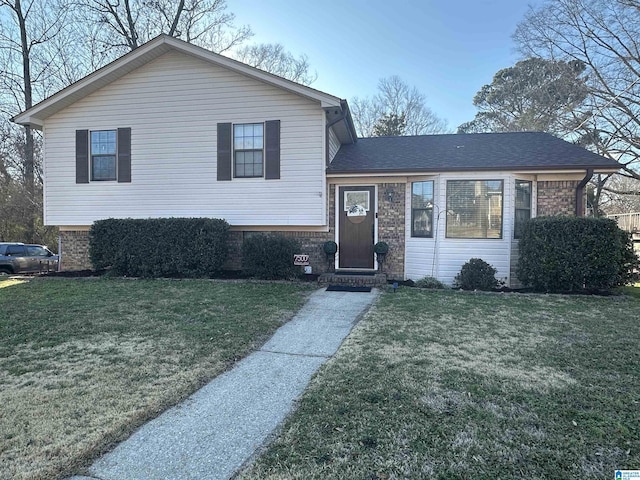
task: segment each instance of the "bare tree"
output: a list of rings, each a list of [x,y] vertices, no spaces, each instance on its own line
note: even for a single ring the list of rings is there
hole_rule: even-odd
[[[21,129],[8,123],[12,115],[32,107],[37,98],[42,98],[55,82],[52,73],[57,60],[51,49],[54,40],[63,30],[65,23],[65,15],[60,3],[56,1],[49,2],[46,6],[35,0],[0,0],[0,15],[2,19],[0,30],[0,57],[3,67],[0,73],[0,106],[3,125],[2,132],[4,139],[2,149],[2,169],[6,180],[20,186],[16,191],[24,196],[25,211],[19,216],[24,225],[24,239],[31,241],[36,241],[36,229],[41,206],[39,161],[40,157],[38,152],[39,138],[29,125]]]
[[[302,55],[296,58],[293,54],[287,51],[282,44],[264,44],[264,43],[241,47],[233,56],[238,60],[249,65],[305,85],[309,85],[317,79],[317,72],[310,72],[310,64],[306,55]]]
[[[640,212],[640,180],[619,176],[614,176],[607,184],[604,188],[604,193],[605,199],[601,203],[602,207],[608,214],[635,213]]]
[[[590,133],[589,141],[597,152],[619,161],[623,166],[622,176],[640,180],[640,0],[548,0],[538,8],[531,8],[517,29],[514,38],[522,52],[528,56],[538,56],[555,60],[580,61],[587,67],[588,102],[592,114],[577,127],[575,131],[586,130]]]
[[[383,118],[393,116],[398,118],[403,117],[406,122],[403,135],[417,135],[441,133],[445,133],[448,129],[446,120],[439,117],[427,106],[425,95],[416,88],[410,86],[398,76],[393,76],[379,80],[378,93],[371,98],[354,98],[351,102],[351,109],[358,135],[364,137],[374,136],[374,126]]]
[[[93,46],[93,54],[98,56],[102,64],[138,47],[147,41],[162,33],[179,38],[220,53],[228,51],[248,39],[252,34],[248,26],[235,27],[234,23],[235,15],[227,11],[226,0],[157,0],[153,1],[141,0],[89,0],[76,3],[78,8],[89,19],[91,42]]]

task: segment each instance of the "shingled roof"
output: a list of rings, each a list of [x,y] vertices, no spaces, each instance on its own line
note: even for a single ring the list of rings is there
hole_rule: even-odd
[[[358,139],[356,143],[342,146],[327,170],[328,174],[349,173],[438,172],[447,171],[546,170],[591,169],[598,171],[616,171],[621,166],[613,160],[596,154],[546,133],[536,132],[515,132],[509,133],[454,134],[396,137],[379,137]]]

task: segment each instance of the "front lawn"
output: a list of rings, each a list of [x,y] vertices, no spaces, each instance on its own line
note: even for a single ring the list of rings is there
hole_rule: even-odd
[[[239,478],[246,479],[497,479],[614,478],[614,469],[639,469],[640,461],[640,299],[628,296],[608,297],[461,293],[453,291],[428,291],[404,288],[395,293],[386,293],[349,336],[336,356],[321,369],[276,440]]]
[[[0,281],[0,468],[0,479],[26,479],[55,478],[73,473],[115,442],[127,437],[135,428],[186,396],[260,345],[301,306],[310,288],[304,285],[277,283],[218,282],[203,280],[97,280],[37,279],[24,283],[6,279]]]

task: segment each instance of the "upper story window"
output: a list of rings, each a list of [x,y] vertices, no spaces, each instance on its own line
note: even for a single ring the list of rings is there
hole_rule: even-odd
[[[116,161],[117,151],[116,130],[102,130],[100,131],[91,131],[90,144],[91,172],[91,179],[94,181],[113,180],[117,180]]]
[[[434,181],[412,182],[411,215],[411,222],[412,220],[411,233],[411,237],[433,237],[433,197],[434,193],[433,189]]]
[[[254,124],[237,124],[233,126],[234,154],[234,177],[263,177],[264,124],[255,122]]]
[[[532,200],[532,181],[516,180],[515,185],[515,208],[514,231],[514,238],[518,239],[521,238],[523,227],[524,229],[524,223],[531,218]]]
[[[502,238],[503,198],[503,180],[449,180],[447,184],[446,200],[447,204],[446,227],[446,237],[451,238]]]

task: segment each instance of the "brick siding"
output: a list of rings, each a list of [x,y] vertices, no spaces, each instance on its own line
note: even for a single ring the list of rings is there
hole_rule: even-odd
[[[383,241],[389,244],[389,251],[383,265],[383,272],[386,273],[389,279],[404,280],[405,242],[405,195],[406,183],[384,183],[378,185],[378,241]]]
[[[537,216],[571,215],[575,215],[575,201],[576,191],[579,181],[539,181],[537,184]]]
[[[92,268],[89,258],[89,232],[85,230],[83,231],[60,231],[61,255],[61,269],[66,271],[73,270],[83,270]]]

